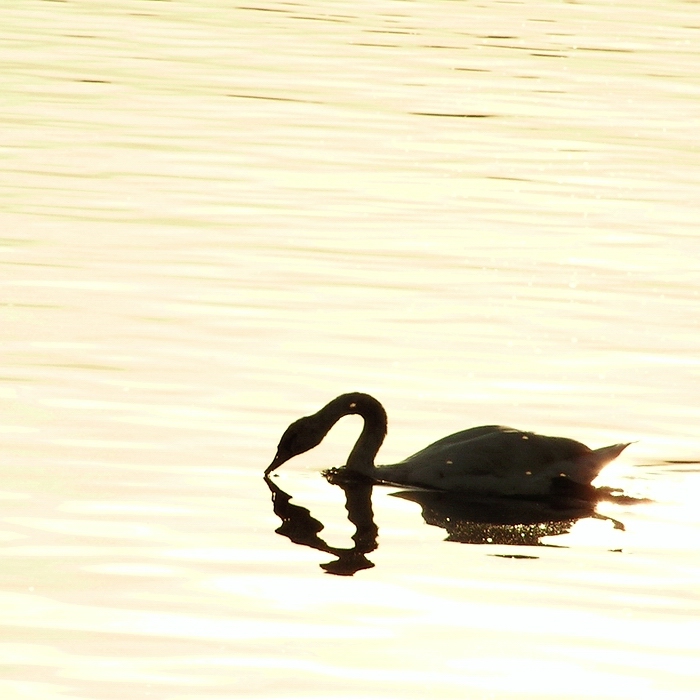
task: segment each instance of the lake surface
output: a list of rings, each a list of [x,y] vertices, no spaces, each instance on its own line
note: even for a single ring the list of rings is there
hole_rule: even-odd
[[[700,115],[700,21],[697,3],[653,0],[625,3],[391,1],[228,3],[212,0],[95,2],[30,0],[4,8],[0,45],[3,64],[0,275],[2,362],[0,381],[1,696],[10,700],[286,698],[695,699],[700,689],[700,407],[700,213],[697,132]],[[319,448],[284,465],[268,485],[262,477],[286,425],[347,391],[368,391],[384,403],[391,423],[379,463],[394,463],[440,437],[472,425],[498,423],[578,439],[592,446],[636,440],[597,480],[630,496],[544,526],[496,524],[398,496],[388,487],[346,492],[322,478],[322,468],[343,464],[362,422],[344,418]]]

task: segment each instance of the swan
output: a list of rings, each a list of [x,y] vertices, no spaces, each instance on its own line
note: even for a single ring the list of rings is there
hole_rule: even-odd
[[[354,392],[338,396],[317,412],[294,421],[282,435],[274,458],[264,473],[268,475],[288,460],[317,446],[340,418],[353,414],[360,415],[364,421],[363,429],[348,458],[343,473],[369,478],[375,482],[483,496],[541,497],[551,495],[562,483],[584,493],[595,490],[589,485],[604,466],[616,458],[631,443],[621,443],[593,450],[573,439],[546,436],[495,425],[474,427],[445,437],[396,464],[375,466],[374,460],[387,432],[387,415],[380,402],[369,394]]]

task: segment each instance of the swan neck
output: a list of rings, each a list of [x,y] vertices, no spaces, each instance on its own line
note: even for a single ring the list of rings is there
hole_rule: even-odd
[[[373,476],[375,471],[375,458],[384,440],[387,430],[387,418],[386,413],[380,402],[367,394],[357,393],[341,395],[321,410],[332,420],[331,426],[345,415],[360,415],[364,421],[363,429],[354,446],[346,462],[346,469],[368,476]]]

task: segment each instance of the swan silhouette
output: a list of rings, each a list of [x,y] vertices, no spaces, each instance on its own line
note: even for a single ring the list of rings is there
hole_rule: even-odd
[[[364,477],[376,482],[433,489],[464,494],[523,497],[547,497],[563,491],[579,498],[594,498],[595,488],[590,485],[605,465],[617,457],[631,443],[621,443],[593,450],[574,440],[561,437],[551,437],[495,425],[474,427],[443,438],[395,465],[374,466],[375,457],[386,435],[388,417],[380,402],[368,394],[353,392],[336,397],[316,413],[293,422],[283,434],[273,461],[265,471],[266,476],[291,458],[317,446],[339,419],[346,415],[357,414],[364,419],[364,427],[341,472],[347,475]]]

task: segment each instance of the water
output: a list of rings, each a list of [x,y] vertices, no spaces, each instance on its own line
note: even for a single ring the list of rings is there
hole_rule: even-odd
[[[2,313],[2,575],[2,698],[420,698],[693,698],[697,697],[700,457],[697,398],[700,387],[697,201],[698,19],[693,3],[426,2],[249,3],[131,1],[113,7],[80,1],[11,3],[3,18]],[[514,529],[459,520],[454,512],[396,497],[392,488],[351,494],[350,524],[344,491],[321,478],[320,469],[344,462],[360,423],[346,418],[319,448],[285,465],[269,488],[261,477],[287,424],[350,389],[368,391],[385,403],[391,426],[379,462],[394,462],[444,435],[478,423],[498,423],[573,437],[593,446],[637,439],[599,481],[642,501],[606,502],[544,531],[534,525],[514,531],[524,544],[501,543]]]

